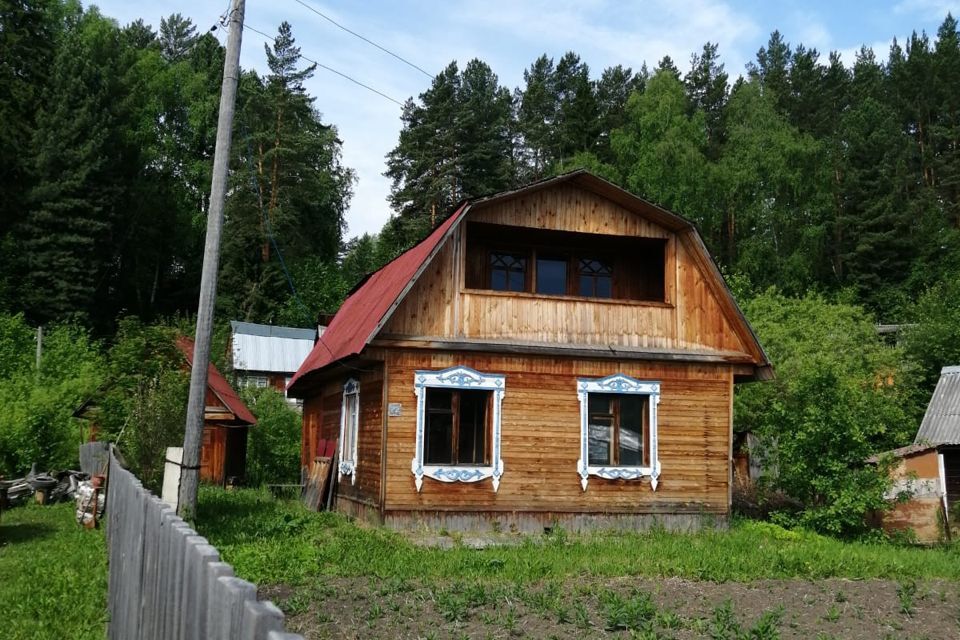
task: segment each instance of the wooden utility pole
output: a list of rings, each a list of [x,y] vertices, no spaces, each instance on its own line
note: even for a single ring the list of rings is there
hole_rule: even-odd
[[[229,18],[229,29],[223,75],[206,236],[199,302],[182,459],[178,512],[185,520],[195,517],[201,453],[208,365],[210,358],[210,345],[216,294],[222,225],[239,69],[239,62],[245,6],[245,0],[233,0]]]

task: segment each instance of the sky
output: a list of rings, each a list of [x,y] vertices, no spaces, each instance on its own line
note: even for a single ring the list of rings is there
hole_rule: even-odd
[[[913,31],[926,31],[932,38],[948,12],[960,17],[960,0],[829,1],[699,0],[482,0],[406,1],[246,0],[246,24],[273,36],[282,20],[290,23],[302,55],[339,71],[401,102],[429,88],[429,76],[341,29],[310,10],[309,6],[427,71],[435,74],[455,59],[461,68],[474,57],[489,63],[503,85],[511,89],[521,86],[523,71],[542,53],[558,60],[567,50],[577,52],[596,78],[606,67],[620,64],[638,70],[644,62],[652,69],[664,55],[670,55],[682,73],[688,71],[690,56],[708,42],[718,43],[720,56],[731,79],[741,74],[774,29],[780,31],[787,42],[817,49],[825,61],[829,51],[839,51],[848,66],[862,45],[872,47],[882,61],[894,37],[902,43]],[[397,143],[401,126],[399,105],[320,67],[306,84],[324,121],[336,126],[343,144],[343,164],[354,169],[358,177],[347,216],[347,237],[377,232],[392,214],[387,199],[391,182],[384,176],[386,155]],[[161,18],[177,12],[192,19],[201,33],[213,26],[228,7],[228,0],[154,0],[147,2],[100,0],[92,3],[123,25],[140,18],[157,29]],[[241,67],[266,72],[263,37],[251,31],[243,32]],[[215,34],[225,44],[225,28]]]

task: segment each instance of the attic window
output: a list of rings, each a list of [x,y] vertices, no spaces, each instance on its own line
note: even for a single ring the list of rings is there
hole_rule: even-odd
[[[601,379],[578,379],[577,385],[581,411],[581,452],[578,467],[582,488],[586,491],[589,475],[608,480],[638,480],[649,476],[652,490],[656,490],[660,473],[660,465],[658,457],[657,418],[660,390],[660,382],[636,380],[622,374],[617,374]]]
[[[489,281],[491,289],[499,291],[524,291],[526,287],[526,258],[520,255],[510,253],[492,252],[490,256],[490,276]]]
[[[608,234],[593,234],[470,222],[466,230],[465,287],[469,289],[524,293],[540,295],[661,302],[666,302],[667,240],[662,238],[616,236]]]
[[[609,263],[599,259],[591,258],[581,258],[579,262],[579,295],[589,297],[612,298],[613,268]]]
[[[446,482],[461,482],[472,483],[491,478],[494,491],[498,490],[504,464],[500,458],[500,429],[501,404],[505,387],[505,379],[503,375],[481,373],[467,367],[456,367],[439,371],[415,371],[414,386],[417,399],[415,455],[411,464],[417,490],[421,491],[424,477]]]

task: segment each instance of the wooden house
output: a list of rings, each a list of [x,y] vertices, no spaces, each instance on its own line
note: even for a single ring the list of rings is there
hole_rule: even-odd
[[[320,440],[339,439],[337,510],[389,526],[538,531],[555,523],[571,528],[668,526],[681,529],[726,520],[731,504],[733,386],[736,382],[771,378],[771,366],[692,224],[587,172],[579,171],[464,204],[424,240],[363,281],[351,293],[294,378],[287,392],[304,399],[302,463],[309,464]]]
[[[256,419],[215,365],[211,362],[208,367],[201,455],[200,478],[204,481],[222,485],[233,479],[240,481],[245,477],[248,429],[256,423]],[[193,365],[194,343],[190,338],[182,337],[177,340],[177,347],[185,357],[188,367]]]

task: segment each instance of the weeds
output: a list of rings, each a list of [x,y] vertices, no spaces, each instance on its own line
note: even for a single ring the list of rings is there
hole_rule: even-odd
[[[657,608],[649,594],[636,589],[631,592],[630,597],[624,597],[614,591],[607,591],[601,594],[600,601],[602,605],[605,619],[605,629],[610,630],[639,630],[649,628],[657,612]]]
[[[917,590],[916,582],[912,580],[908,580],[898,584],[897,589],[897,594],[901,611],[904,615],[911,616],[914,611],[914,601],[916,596]]]

